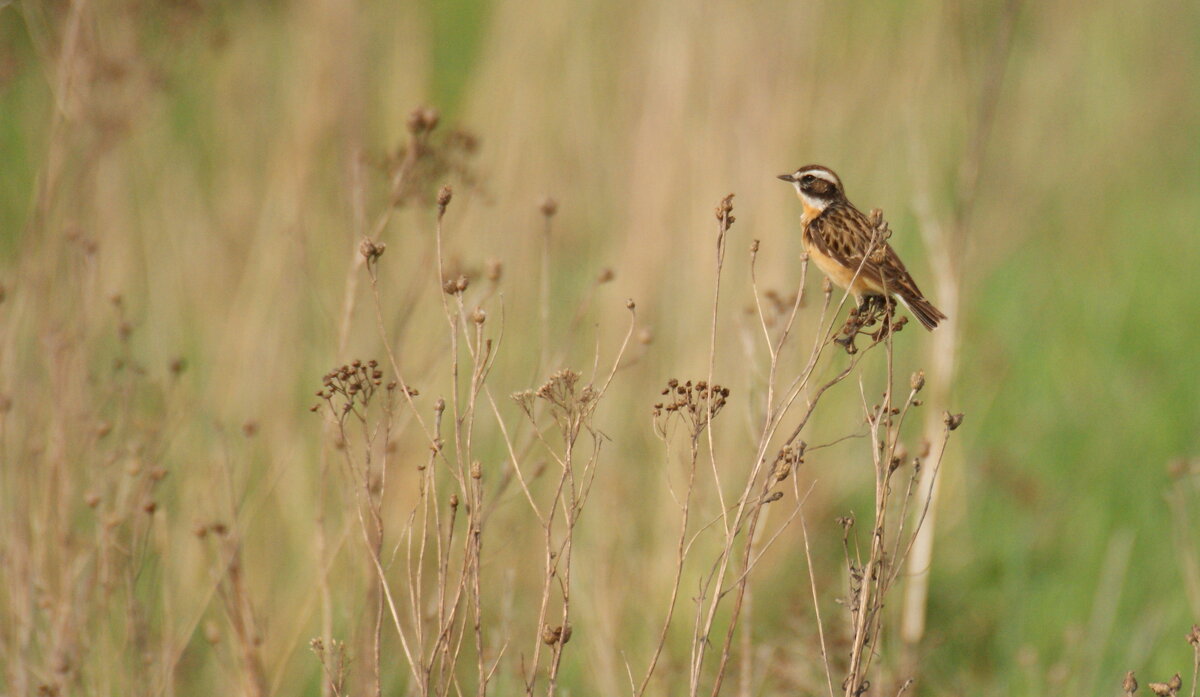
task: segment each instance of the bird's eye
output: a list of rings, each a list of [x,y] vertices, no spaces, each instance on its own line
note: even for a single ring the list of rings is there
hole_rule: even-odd
[[[815,176],[811,174],[807,174],[802,177],[801,182],[805,184],[810,184],[815,180]]]

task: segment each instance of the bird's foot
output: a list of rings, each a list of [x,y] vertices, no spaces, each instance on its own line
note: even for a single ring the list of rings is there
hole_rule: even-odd
[[[838,337],[834,341],[843,346],[850,355],[858,351],[855,341],[860,334],[870,338],[873,345],[884,341],[887,337],[903,328],[908,318],[895,316],[896,304],[895,300],[875,295],[868,295],[861,299],[857,308],[852,309]],[[879,324],[878,330],[870,331],[866,330]]]

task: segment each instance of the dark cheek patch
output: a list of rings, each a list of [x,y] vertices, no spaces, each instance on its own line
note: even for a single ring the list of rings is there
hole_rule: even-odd
[[[805,191],[819,197],[828,198],[833,192],[833,185],[827,181],[818,178],[809,183],[808,185],[803,187]]]

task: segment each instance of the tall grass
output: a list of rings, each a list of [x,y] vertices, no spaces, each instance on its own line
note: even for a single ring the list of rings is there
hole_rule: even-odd
[[[454,611],[472,686],[493,679],[492,694],[549,689],[551,677],[565,690],[617,694],[654,672],[647,694],[710,688],[725,663],[725,692],[839,691],[854,633],[844,633],[848,575],[838,518],[876,510],[877,468],[865,418],[887,378],[874,350],[865,365],[863,398],[852,380],[828,392],[806,426],[809,447],[782,503],[804,507],[765,552],[725,550],[733,512],[687,558],[756,560],[734,636],[723,603],[704,645],[689,640],[701,588],[687,567],[658,667],[648,671],[680,564],[680,488],[691,458],[657,438],[652,410],[667,379],[719,381],[732,395],[699,443],[698,474],[721,479],[695,502],[693,525],[715,521],[745,490],[734,486],[770,415],[769,379],[804,375],[823,307],[815,274],[795,315],[792,351],[763,352],[787,321],[802,276],[794,199],[771,176],[815,160],[840,171],[856,204],[887,210],[895,245],[926,290],[938,271],[921,232],[959,215],[963,161],[978,161],[970,223],[961,230],[957,381],[930,378],[925,413],[966,410],[969,420],[946,454],[924,632],[912,666],[894,638],[899,602],[884,609],[875,688],[919,674],[922,695],[1117,691],[1123,674],[1187,677],[1190,569],[1169,532],[1179,504],[1162,506],[1169,459],[1194,456],[1199,417],[1189,279],[1200,257],[1195,235],[1197,95],[1181,87],[1198,67],[1193,6],[1170,0],[1131,15],[1115,3],[1024,5],[1021,10],[925,1],[870,8],[842,3],[489,3],[462,35],[440,5],[308,2],[247,5],[75,0],[0,8],[0,396],[4,690],[150,694],[396,692],[418,684],[400,641]],[[571,610],[565,610],[545,542],[565,543],[565,517],[549,532],[532,511],[568,510],[545,483],[562,469],[563,445],[547,432],[555,408],[535,391],[563,367],[592,383],[616,370],[590,421],[600,447],[585,507],[571,533]],[[503,543],[445,562],[484,604],[478,635],[471,602],[402,615],[409,544],[447,532],[449,486],[460,487],[455,545],[478,509]],[[381,410],[391,379],[420,392],[392,391],[391,437],[345,433],[307,412],[325,374],[356,359],[378,361]],[[432,96],[449,99],[428,148],[462,127],[453,155],[405,175],[415,145],[408,114]],[[717,307],[711,203],[738,192]],[[894,366],[930,367],[929,338],[909,329],[893,338]],[[992,106],[981,100],[1006,22],[1013,32]],[[852,358],[835,353],[813,367],[814,386],[836,377]],[[456,190],[439,238],[435,196],[445,182]],[[427,477],[448,462],[464,477],[439,484],[437,506]],[[527,390],[543,412],[531,421],[506,395]],[[387,248],[373,268],[359,252],[364,236]],[[446,450],[429,450],[440,397]],[[437,275],[470,279],[460,295],[443,294]],[[482,366],[496,404],[473,391]],[[972,140],[985,108],[994,111],[983,141]],[[524,492],[512,463],[537,480]]]

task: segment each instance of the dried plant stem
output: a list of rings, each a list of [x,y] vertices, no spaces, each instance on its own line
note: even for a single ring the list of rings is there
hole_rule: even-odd
[[[699,457],[698,439],[693,435],[690,442],[690,452],[688,468],[688,477],[683,500],[681,504],[681,515],[680,530],[677,543],[674,575],[665,619],[644,677],[641,683],[633,693],[634,697],[643,697],[656,668],[664,646],[673,617],[679,594],[688,547],[686,543]],[[667,458],[669,462],[670,456],[668,448]],[[663,432],[664,441],[669,443]]]
[[[805,521],[802,510],[800,514],[802,535],[809,581],[821,650],[822,663],[825,674],[829,696],[834,697],[834,692],[829,654],[824,631],[824,624],[821,614],[816,579],[806,521]]]

